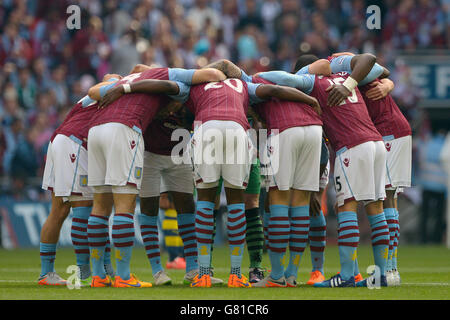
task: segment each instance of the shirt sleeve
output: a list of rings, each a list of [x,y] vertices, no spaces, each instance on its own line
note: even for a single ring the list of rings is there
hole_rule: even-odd
[[[175,95],[170,95],[168,96],[177,101],[184,103],[189,99],[190,90],[190,86],[184,83],[179,81],[175,81],[179,88],[179,93]]]
[[[302,67],[298,72],[297,70],[296,75],[301,75],[310,73],[309,72],[309,65]]]
[[[330,65],[332,73],[336,73],[344,71],[345,72],[350,73],[352,72],[351,65],[351,61],[354,56],[348,55],[344,55],[335,58],[331,60]],[[377,63],[375,63],[368,75],[364,79],[358,83],[358,86],[362,86],[371,82],[381,75],[383,72],[383,67]]]
[[[108,79],[107,82],[115,82],[121,80],[118,78],[113,78],[115,77]]]
[[[191,85],[194,72],[196,71],[195,69],[191,69],[173,68],[169,68],[168,71],[169,76],[169,80],[177,82],[182,82],[188,85]]]
[[[97,102],[91,98],[87,95],[78,102],[81,102],[82,103],[82,107],[86,107],[91,105]]]
[[[260,77],[264,79],[272,82],[277,84],[291,87],[299,89],[308,95],[313,90],[314,86],[315,79],[315,75],[307,74],[300,75],[288,73],[283,71],[271,71],[269,72],[264,72],[259,74]]]
[[[375,63],[375,64],[369,73],[363,80],[358,83],[358,86],[362,86],[367,84],[371,82],[377,78],[382,74],[384,70],[382,66],[377,63]]]
[[[248,83],[252,83],[252,76],[247,75],[244,70],[241,69],[241,80],[246,82]]]
[[[252,104],[256,104],[264,101],[264,99],[259,98],[256,94],[256,88],[262,84],[257,84],[250,82],[246,82],[248,88],[249,102],[252,106]]]
[[[104,85],[100,87],[100,90],[99,88],[101,98],[103,98],[110,89],[115,86],[116,82],[111,82],[110,84]],[[108,82],[110,82],[109,80]]]
[[[352,72],[351,65],[351,61],[353,57],[354,56],[348,55],[344,55],[333,58],[330,62],[331,72],[334,73],[345,72],[350,73]]]

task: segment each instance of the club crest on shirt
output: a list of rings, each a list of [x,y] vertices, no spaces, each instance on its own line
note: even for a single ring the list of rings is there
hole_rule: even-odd
[[[135,167],[135,177],[136,179],[140,179],[142,175],[142,168],[140,167]]]
[[[344,164],[347,168],[349,166],[350,162],[349,158],[345,158],[343,161]]]
[[[80,175],[80,186],[85,187],[87,186],[88,182],[88,176],[86,175]]]
[[[391,143],[387,142],[388,143],[385,143],[386,150],[389,152],[390,151],[392,146]]]
[[[69,155],[71,162],[74,163],[76,159],[76,155],[72,153],[72,154]]]
[[[133,150],[136,145],[135,139],[134,141],[133,139],[130,143],[131,150],[132,148]]]

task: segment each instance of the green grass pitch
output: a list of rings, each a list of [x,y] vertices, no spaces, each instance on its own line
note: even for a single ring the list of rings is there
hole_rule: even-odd
[[[442,246],[401,246],[399,250],[399,268],[403,284],[399,287],[392,287],[370,290],[366,288],[341,288],[333,289],[313,288],[306,285],[311,267],[309,248],[302,258],[298,280],[300,285],[296,288],[227,288],[227,286],[210,288],[192,288],[182,285],[184,272],[180,270],[167,270],[174,283],[170,286],[141,289],[93,288],[69,289],[65,287],[46,287],[37,285],[37,280],[40,270],[39,250],[35,249],[8,250],[0,249],[0,300],[30,300],[37,299],[41,300],[62,299],[72,300],[81,299],[96,300],[112,299],[127,300],[145,299],[158,300],[274,300],[278,299],[289,300],[320,300],[353,299],[410,300],[450,300],[450,250]],[[135,247],[130,269],[142,280],[153,281],[149,264],[142,247]],[[214,248],[213,264],[215,268],[215,275],[227,282],[229,269],[229,256],[227,247]],[[66,268],[75,263],[74,251],[69,248],[62,248],[57,251],[56,270],[61,276],[67,278]],[[325,251],[325,274],[327,278],[339,271],[339,260],[337,246],[328,246]],[[372,251],[370,246],[360,246],[357,254],[361,272],[365,276],[365,270],[372,262]],[[248,269],[248,257],[245,253],[243,267],[245,274]],[[263,263],[266,268],[270,267],[268,256],[265,253]],[[162,253],[164,266],[168,254]]]

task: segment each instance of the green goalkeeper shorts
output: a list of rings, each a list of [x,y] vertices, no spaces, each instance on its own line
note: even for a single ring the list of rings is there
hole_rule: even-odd
[[[257,159],[257,163],[251,165],[250,173],[247,187],[245,191],[245,193],[250,194],[260,194],[261,184],[260,167],[260,163],[259,159]],[[222,189],[223,183],[223,178],[221,177],[219,181],[219,184],[217,190],[217,194],[220,194]]]

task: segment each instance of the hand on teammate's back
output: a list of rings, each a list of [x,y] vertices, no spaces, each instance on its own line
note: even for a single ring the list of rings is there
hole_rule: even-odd
[[[366,97],[373,100],[378,100],[383,98],[386,97],[389,92],[389,87],[381,82],[373,82],[369,84],[372,88],[370,89],[366,92]]]
[[[310,106],[315,110],[317,114],[321,115],[322,111],[319,103],[317,99],[313,97],[312,98],[312,103],[310,103]]]
[[[336,106],[343,102],[350,94],[351,93],[345,86],[341,85],[333,84],[326,89],[326,92],[329,92],[327,103],[330,106]]]
[[[111,89],[110,89],[100,101],[98,107],[100,109],[104,108],[118,99],[124,94],[122,86],[118,86]]]

